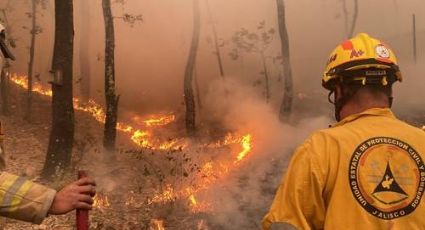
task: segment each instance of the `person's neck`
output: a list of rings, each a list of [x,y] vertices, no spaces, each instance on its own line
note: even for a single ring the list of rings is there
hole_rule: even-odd
[[[359,104],[358,103],[350,102],[343,106],[340,113],[341,117],[341,120],[351,115],[361,113],[369,109],[376,108],[389,108],[389,106],[388,102],[371,101],[367,101],[367,102]]]

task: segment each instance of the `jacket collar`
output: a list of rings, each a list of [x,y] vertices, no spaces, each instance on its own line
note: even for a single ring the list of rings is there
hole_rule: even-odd
[[[341,126],[347,123],[349,123],[361,117],[368,116],[382,116],[386,117],[395,118],[395,116],[392,111],[388,108],[370,108],[372,109],[368,109],[360,113],[349,115],[351,116],[348,116],[339,122],[333,125],[332,126],[332,127],[336,127]]]

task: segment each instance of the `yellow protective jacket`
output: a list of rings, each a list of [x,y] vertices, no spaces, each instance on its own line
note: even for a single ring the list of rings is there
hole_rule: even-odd
[[[407,229],[411,230],[425,229],[425,202],[423,196],[425,185],[425,132],[396,119],[390,109],[374,108],[348,117],[330,128],[313,133],[296,151],[293,156],[283,181],[279,187],[270,210],[263,220],[262,225],[264,230],[268,230],[273,225],[286,224],[300,230],[315,229],[337,230],[346,229]]]
[[[56,191],[47,187],[32,182],[24,178],[4,172],[0,172],[0,215],[6,217],[39,224],[40,224],[47,215],[56,193]],[[3,153],[0,147],[0,168],[4,169],[5,162]]]

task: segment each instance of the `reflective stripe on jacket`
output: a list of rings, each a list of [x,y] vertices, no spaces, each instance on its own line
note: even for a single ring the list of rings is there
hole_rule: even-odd
[[[344,229],[425,229],[425,203],[422,197],[425,190],[425,132],[396,119],[390,109],[374,108],[348,117],[330,128],[313,133],[295,152],[282,182],[278,189],[270,210],[263,220],[263,229],[268,230],[275,223],[285,223],[300,230],[317,229],[335,230]]]
[[[22,177],[20,177],[4,172],[0,174],[0,215],[11,218],[34,223],[39,225],[47,215],[56,193],[56,191],[47,187],[34,183]]]

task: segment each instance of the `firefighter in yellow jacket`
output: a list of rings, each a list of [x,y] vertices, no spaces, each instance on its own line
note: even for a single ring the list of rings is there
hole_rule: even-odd
[[[335,106],[335,113],[338,123],[327,129],[315,132],[297,149],[293,156],[285,176],[277,191],[273,204],[262,222],[263,229],[297,229],[301,230],[316,229],[338,230],[343,229],[425,229],[425,204],[422,197],[425,191],[425,131],[409,125],[397,119],[390,109],[392,102],[392,83],[403,80],[392,48],[383,42],[362,33],[340,44],[331,54],[322,81],[324,87],[330,91],[329,98]]]
[[[58,215],[67,213],[77,208],[84,209],[91,209],[93,201],[92,197],[95,193],[95,183],[93,179],[89,178],[81,179],[68,185],[58,192],[42,185],[34,183],[23,178],[4,172],[0,172],[0,215],[7,217],[34,223],[39,225],[47,215]],[[0,23],[0,70],[2,67],[3,58],[8,58],[14,60],[13,54],[11,53],[6,44],[5,28]],[[5,162],[2,147],[0,145],[0,170],[4,170]]]

